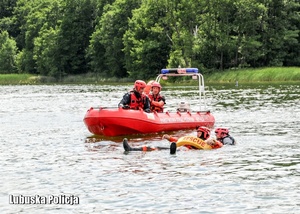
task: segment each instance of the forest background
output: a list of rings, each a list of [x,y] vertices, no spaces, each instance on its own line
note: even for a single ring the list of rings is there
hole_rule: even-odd
[[[0,0],[0,74],[34,74],[53,78],[58,81],[70,75],[94,75],[105,78],[122,78],[145,79],[153,78],[162,68],[171,67],[197,67],[204,74],[218,73],[226,69],[257,68],[270,67],[300,67],[300,61],[300,4],[299,0],[29,0]]]

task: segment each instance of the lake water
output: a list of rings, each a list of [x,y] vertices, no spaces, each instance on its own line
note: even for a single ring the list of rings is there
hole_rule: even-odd
[[[179,151],[173,156],[166,150],[147,152],[135,152],[125,153],[121,143],[124,137],[97,137],[90,134],[82,121],[86,110],[92,106],[116,106],[123,95],[129,88],[125,86],[75,85],[17,86],[0,86],[1,95],[0,110],[1,128],[0,165],[1,178],[0,187],[0,213],[226,213],[230,214],[251,213],[300,213],[300,84],[285,84],[227,85],[220,84],[207,87],[207,106],[216,118],[216,126],[228,127],[238,142],[237,146],[226,146],[218,150],[204,151],[199,150]],[[186,100],[194,107],[197,103],[197,97],[192,88],[177,87],[177,94],[172,87],[162,89],[167,98],[166,109],[174,109],[180,101]],[[126,136],[132,146],[148,145],[153,146],[170,146],[167,141],[161,139],[162,133],[152,135]],[[196,134],[194,130],[171,133],[177,136],[188,134]]]

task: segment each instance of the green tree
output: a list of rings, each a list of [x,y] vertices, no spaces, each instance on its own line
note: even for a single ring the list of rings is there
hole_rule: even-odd
[[[61,79],[62,77],[62,71],[59,66],[59,57],[58,52],[57,37],[58,31],[52,28],[46,28],[46,27],[41,29],[39,37],[36,38],[34,42],[34,60],[36,60],[37,70],[38,73],[45,76],[51,76],[56,78],[57,79]]]
[[[169,55],[168,64],[169,67],[177,67],[179,66],[184,67],[188,67],[192,66],[192,62],[194,57],[193,48],[195,40],[195,30],[197,27],[197,16],[198,8],[201,2],[184,0],[185,1],[174,1],[172,2],[168,1],[164,1],[164,7],[166,11],[166,16],[163,21],[163,25],[167,31],[167,35],[171,43],[172,47]]]
[[[36,61],[37,58],[34,55],[35,41],[40,35],[41,29],[50,28],[55,28],[55,27],[59,21],[61,15],[58,13],[62,10],[59,10],[60,6],[60,0],[36,0],[28,2],[23,0],[19,0],[15,11],[16,17],[21,18],[20,23],[23,23],[21,27],[21,31],[19,39],[22,52],[18,58],[18,64],[19,70],[22,70],[27,73],[39,73]]]
[[[43,75],[48,75],[56,78],[61,80],[62,74],[62,70],[60,66],[60,60],[58,42],[58,28],[59,28],[63,13],[62,12],[63,8],[61,4],[60,0],[51,1],[39,10],[41,16],[45,21],[41,29],[40,29],[37,37],[35,37],[33,46],[33,60],[35,60],[36,68],[36,73]]]
[[[13,11],[16,4],[17,0],[0,0],[0,34],[2,30],[3,31],[7,31],[11,36],[15,36],[17,35],[15,31],[14,32],[13,21]]]
[[[266,12],[267,8],[256,0],[239,0],[234,3],[236,10],[235,10],[233,23],[234,27],[233,35],[236,39],[236,48],[234,52],[234,63],[235,67],[257,66],[257,62],[263,55],[261,36],[258,32],[260,31],[263,22],[262,17],[265,12]]]
[[[284,40],[283,50],[285,51],[285,55],[283,65],[286,66],[300,66],[300,12],[299,14],[300,8],[300,2],[297,0],[291,0],[286,2],[285,11],[286,18],[285,21],[286,30],[284,36],[283,40]]]
[[[283,46],[283,38],[285,31],[284,21],[283,17],[283,13],[284,9],[283,0],[270,0],[265,2],[266,6],[268,9],[264,15],[266,29],[262,34],[263,44],[262,48],[266,50],[266,51],[262,60],[261,65],[282,66],[283,57],[283,53],[281,49]]]
[[[289,66],[300,66],[300,40],[299,31],[300,27],[299,0],[171,0],[153,0],[149,1],[133,0],[22,0],[1,0],[0,5],[0,33],[8,32],[8,39],[2,45],[1,59],[14,56],[10,61],[10,65],[17,66],[19,72],[23,72],[54,76],[59,79],[65,74],[80,74],[91,71],[104,76],[143,78],[152,78],[164,67],[190,66],[198,67],[202,70],[212,70],[236,67]],[[10,69],[5,68],[5,73]]]
[[[0,21],[3,18],[7,17],[11,17],[13,14],[13,10],[16,4],[16,1],[18,0],[0,0]]]
[[[199,25],[196,42],[194,47],[196,59],[203,62],[204,67],[211,69],[217,68],[221,69],[242,66],[258,66],[260,60],[264,55],[265,50],[262,47],[262,38],[261,30],[264,22],[262,18],[267,10],[264,4],[259,3],[257,0],[224,0],[220,1],[206,1],[202,8],[204,9],[200,12]]]
[[[98,25],[95,31],[92,36],[90,44],[89,55],[91,58],[91,65],[93,70],[104,75],[120,77],[124,77],[127,76],[127,72],[125,68],[125,59],[123,50],[124,46],[122,38],[125,32],[128,28],[128,20],[133,15],[131,11],[139,6],[139,0],[117,0],[112,4],[107,4],[104,10],[104,12]]]
[[[95,2],[88,0],[67,0],[65,3],[65,9],[63,18],[60,27],[58,34],[58,45],[59,49],[58,54],[60,54],[60,66],[64,74],[73,74],[88,73],[88,63],[85,57],[87,49],[89,45],[89,40],[94,28],[95,12]]]
[[[103,8],[107,5],[113,4],[114,0],[96,0],[95,13],[95,21],[94,19],[95,25],[95,29],[92,34],[91,37],[89,47],[87,48],[86,57],[87,61],[88,59],[88,64],[92,72],[102,76],[108,75],[108,72],[105,63],[105,47],[100,42],[101,38],[100,31],[100,20],[102,16],[103,12]]]
[[[291,56],[297,56],[288,52],[291,50],[299,56],[299,50],[294,50],[295,47],[299,47],[299,0],[298,2],[294,0],[289,1],[281,0],[269,0],[267,1],[262,1],[264,5],[267,9],[262,18],[263,22],[263,27],[259,33],[262,35],[261,41],[263,45],[262,46],[264,53],[259,62],[259,66],[280,66],[284,65],[285,59]],[[295,20],[294,24],[292,20]],[[298,28],[296,27],[298,22]]]
[[[126,68],[130,76],[137,78],[151,78],[159,72],[161,68],[167,65],[168,56],[171,46],[169,38],[166,36],[165,29],[162,25],[162,20],[166,15],[165,7],[162,5],[162,1],[143,1],[141,7],[133,11],[133,16],[129,22],[129,28],[124,35],[123,39],[124,41],[124,48]]]
[[[16,42],[11,38],[10,39],[8,32],[6,31],[4,31],[0,33],[0,72],[1,74],[10,73],[16,73],[16,64],[15,60],[17,52]]]
[[[13,26],[16,32],[15,39],[17,43],[17,46],[21,52],[26,52],[22,50],[25,48],[25,35],[27,30],[26,26],[27,18],[31,12],[33,10],[34,10],[36,3],[37,5],[36,0],[32,1],[22,0],[17,0],[16,5],[14,8],[13,13],[14,14],[12,20],[13,18]]]

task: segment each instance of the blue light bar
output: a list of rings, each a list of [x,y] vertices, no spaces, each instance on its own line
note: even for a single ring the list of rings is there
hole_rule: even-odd
[[[171,68],[169,69],[162,69],[161,72],[163,74],[173,73],[178,74],[193,73],[198,73],[198,68]]]

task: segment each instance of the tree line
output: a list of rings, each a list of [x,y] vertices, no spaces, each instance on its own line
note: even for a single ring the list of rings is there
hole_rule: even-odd
[[[300,38],[299,34],[300,24],[300,2],[296,0],[29,0],[0,0],[0,73],[28,73],[54,77],[58,80],[67,75],[71,75],[91,73],[104,77],[118,77],[151,78],[163,68],[168,67],[196,67],[205,72],[235,68],[275,66],[300,66]]]

